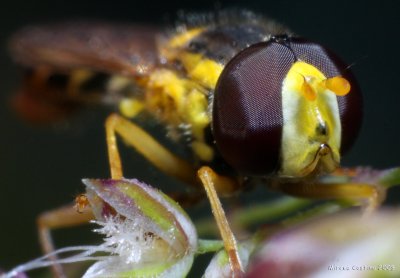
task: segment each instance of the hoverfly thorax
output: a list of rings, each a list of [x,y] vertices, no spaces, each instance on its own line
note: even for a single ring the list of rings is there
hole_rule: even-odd
[[[224,159],[233,167],[240,172],[252,175],[267,175],[276,171],[280,176],[293,177],[301,177],[317,173],[328,173],[337,168],[340,162],[340,154],[348,149],[355,139],[361,123],[361,94],[353,77],[344,64],[332,53],[320,45],[303,39],[284,35],[273,37],[267,41],[252,45],[239,53],[228,63],[221,75],[216,87],[213,108],[213,130],[217,145]]]

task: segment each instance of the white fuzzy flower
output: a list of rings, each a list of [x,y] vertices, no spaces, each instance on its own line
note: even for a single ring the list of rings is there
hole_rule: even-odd
[[[172,200],[160,191],[153,188],[136,180],[83,180],[87,187],[87,196],[96,218],[93,223],[100,225],[94,231],[102,235],[104,240],[99,246],[82,246],[62,248],[52,253],[17,267],[6,274],[4,278],[11,278],[23,272],[33,269],[59,264],[93,260],[97,262],[90,267],[83,276],[84,278],[105,277],[184,277],[190,270],[197,247],[197,234],[192,222],[183,210]],[[49,259],[57,255],[81,251],[81,253],[54,261]],[[101,252],[107,255],[95,255]]]

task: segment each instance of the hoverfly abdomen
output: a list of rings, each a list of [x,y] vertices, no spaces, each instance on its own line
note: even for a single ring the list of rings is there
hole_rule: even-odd
[[[108,73],[93,71],[82,69],[56,71],[47,67],[39,67],[32,69],[28,69],[23,77],[24,81],[17,95],[14,96],[13,103],[20,115],[31,122],[38,123],[54,122],[65,118],[82,106],[98,104],[116,105],[125,97],[135,95],[139,92],[132,79],[120,76],[114,76]]]

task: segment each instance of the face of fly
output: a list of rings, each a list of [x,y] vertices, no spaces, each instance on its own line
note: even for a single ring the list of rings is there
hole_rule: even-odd
[[[299,178],[332,172],[340,164],[340,157],[352,144],[361,124],[362,114],[362,97],[354,78],[343,62],[327,49],[316,43],[303,39],[284,35],[248,47],[234,57],[225,67],[216,86],[213,101],[213,132],[216,144],[223,158],[236,170],[249,176],[264,176],[275,175],[282,177]]]
[[[306,176],[312,173],[327,173],[331,172],[337,168],[340,162],[341,131],[342,132],[337,96],[342,96],[346,94],[350,91],[350,84],[345,78],[338,76],[327,78],[322,72],[312,65],[301,61],[297,61],[291,67],[284,80],[282,88],[282,102],[283,120],[280,176],[301,177]]]

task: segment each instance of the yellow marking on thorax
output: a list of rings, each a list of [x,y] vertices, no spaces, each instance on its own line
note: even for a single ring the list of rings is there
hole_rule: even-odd
[[[192,28],[194,29],[186,30],[177,34],[171,38],[168,42],[168,47],[175,48],[180,48],[186,46],[188,42],[189,42],[195,37],[202,33],[204,30],[204,28]]]
[[[329,90],[324,84],[324,80],[327,80],[323,73],[313,66],[304,62],[299,61],[293,64],[286,77],[283,83],[282,92],[282,105],[284,124],[283,122],[281,156],[282,160],[281,167],[281,175],[288,176],[301,176],[302,170],[307,168],[312,162],[322,144],[328,144],[331,150],[332,155],[322,161],[323,169],[327,172],[334,170],[340,160],[341,126],[338,105],[335,93]]]
[[[146,108],[153,114],[157,115],[159,119],[167,124],[178,127],[182,124],[189,127],[194,141],[192,145],[195,153],[204,161],[210,161],[213,157],[213,152],[211,148],[204,143],[204,129],[209,125],[210,121],[207,113],[208,103],[206,93],[204,88],[194,81],[178,75],[176,72],[168,69],[160,69],[152,73],[147,84],[146,103]]]
[[[201,34],[204,30],[204,28],[193,28],[193,29],[182,31],[177,33],[164,43],[160,45],[159,50],[160,56],[164,59],[168,60],[169,61],[175,60],[180,53],[186,48],[192,39]]]
[[[203,57],[201,54],[185,52],[182,52],[179,56],[179,58],[187,72],[189,77],[194,79],[202,85],[209,89],[215,88],[216,84],[221,73],[224,67],[223,65],[213,60]]]
[[[197,36],[204,32],[205,28],[194,28],[178,34],[174,36],[162,47],[161,52],[163,57],[170,61],[180,61],[183,65],[189,78],[195,80],[203,86],[209,89],[213,89],[223,69],[223,65],[211,59],[206,58],[202,54],[189,52],[186,48],[191,41]]]

